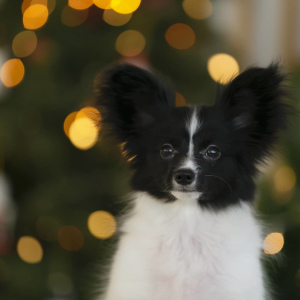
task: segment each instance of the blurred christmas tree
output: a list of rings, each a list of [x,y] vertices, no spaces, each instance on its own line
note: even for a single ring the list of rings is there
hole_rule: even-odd
[[[3,176],[3,188],[0,183],[0,204],[5,201],[1,191],[8,187],[3,175],[7,176],[11,186],[12,197],[7,191],[5,209],[0,205],[0,277],[0,298],[5,300],[16,299],[88,299],[97,282],[95,279],[102,261],[109,255],[109,239],[115,231],[114,217],[123,205],[120,200],[128,190],[128,183],[126,167],[117,149],[111,148],[101,141],[96,142],[95,137],[98,133],[93,122],[96,115],[93,109],[79,110],[84,106],[94,106],[93,81],[99,70],[118,59],[156,70],[170,78],[177,90],[178,106],[186,102],[208,104],[213,103],[215,86],[207,71],[207,61],[216,52],[230,52],[230,48],[212,33],[206,19],[212,13],[210,1],[186,1],[156,0],[126,1],[128,5],[115,5],[108,0],[71,0],[67,1],[43,0],[24,0],[21,7],[21,2],[0,0],[0,53],[1,79],[5,87],[1,86],[0,135],[0,159]],[[285,246],[281,252],[285,255],[284,263],[270,272],[280,293],[279,299],[300,299],[300,272],[300,245],[299,190],[296,179],[300,171],[298,167],[300,140],[299,132],[287,135],[283,150],[286,159],[281,162],[283,169],[275,166],[278,186],[269,179],[262,183],[260,208],[274,224],[282,224],[277,230],[284,234]],[[211,77],[219,79],[214,65],[218,59],[229,59],[230,76],[239,69],[236,61],[230,56],[218,56],[210,59],[209,70]],[[270,242],[268,252],[277,252],[281,237],[275,236],[275,242]],[[16,206],[17,217],[14,225],[13,202]],[[222,67],[217,62],[217,71]],[[275,222],[277,217],[281,223]]]

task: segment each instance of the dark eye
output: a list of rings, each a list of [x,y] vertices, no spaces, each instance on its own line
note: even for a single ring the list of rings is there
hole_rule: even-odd
[[[205,153],[205,157],[206,157],[210,159],[217,159],[219,158],[221,154],[220,150],[215,146],[213,145],[208,147]]]
[[[174,151],[171,145],[167,144],[163,145],[163,146],[160,151],[160,154],[162,158],[172,158],[174,155]]]

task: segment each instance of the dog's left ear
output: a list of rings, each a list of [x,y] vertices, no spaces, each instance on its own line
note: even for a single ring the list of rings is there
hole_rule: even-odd
[[[285,86],[286,76],[277,64],[273,64],[266,68],[251,68],[245,71],[236,77],[218,94],[215,107],[221,110],[225,115],[226,119],[231,122],[234,130],[242,132],[242,137],[247,146],[250,147],[249,151],[259,160],[269,153],[280,131],[286,128],[289,106],[286,101],[288,94],[287,90]]]

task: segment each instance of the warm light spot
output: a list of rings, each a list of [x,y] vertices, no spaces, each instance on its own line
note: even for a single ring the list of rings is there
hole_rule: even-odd
[[[88,8],[93,4],[93,0],[68,0],[68,5],[74,9],[81,10],[87,9]]]
[[[112,7],[110,6],[111,0],[94,0],[94,4],[98,7],[102,9],[109,9]]]
[[[111,4],[110,4],[112,9],[121,14],[128,14],[133,12],[137,10],[140,5],[141,1],[142,0],[111,0]]]
[[[136,56],[142,52],[145,46],[146,41],[145,40],[144,36],[139,32],[135,30],[129,30],[122,32],[118,37],[116,41],[116,50],[121,54],[124,56],[131,57]]]
[[[22,15],[30,5],[40,4],[46,6],[47,6],[48,10],[49,15],[50,14],[54,11],[56,4],[56,0],[24,0],[22,4]]]
[[[25,11],[23,15],[23,22],[24,28],[33,30],[42,27],[47,22],[48,18],[48,11],[47,6],[40,4],[36,4],[28,7]]]
[[[237,75],[238,75],[239,71],[239,66],[236,60],[231,56],[227,54],[223,53],[219,53],[212,56],[208,61],[208,66],[207,64],[209,74],[213,80],[221,83],[222,84],[226,84]]]
[[[75,120],[71,125],[69,131],[69,138],[73,145],[79,149],[83,150],[87,150],[91,148],[96,144],[98,137],[98,129],[95,123],[91,119],[86,117],[82,117],[82,118],[75,119]]]
[[[191,18],[199,20],[208,18],[212,13],[212,5],[210,0],[184,0],[182,4],[185,12]]]
[[[176,101],[175,99],[176,103],[176,107],[182,106],[186,106],[186,101],[184,97],[181,93],[177,92],[176,93]]]
[[[88,118],[94,122],[96,126],[99,125],[100,119],[101,121],[100,112],[94,107],[88,106],[90,107],[85,107],[78,112],[75,119],[84,118]]]
[[[79,26],[85,22],[88,16],[88,10],[78,10],[74,9],[67,5],[62,9],[61,16],[61,20],[64,25],[71,27]]]
[[[132,16],[132,14],[120,14],[111,9],[106,9],[103,14],[103,20],[107,23],[113,26],[121,26],[127,23],[128,23]]]
[[[69,137],[69,130],[71,125],[75,119],[77,114],[77,110],[76,112],[73,112],[68,115],[65,120],[63,126],[65,134]]]
[[[35,32],[31,31],[23,31],[16,35],[12,43],[12,49],[15,56],[20,57],[24,57],[28,56],[33,53],[37,46],[37,38]]]
[[[43,254],[43,250],[38,240],[32,237],[28,236],[23,236],[18,240],[17,247],[17,252],[20,258],[25,262],[33,264],[38,263],[42,260]]]
[[[100,239],[107,239],[114,235],[116,231],[117,227],[116,221],[113,215],[105,211],[95,211],[89,216],[88,221],[88,227],[91,234]]]
[[[58,221],[53,218],[43,216],[45,217],[39,217],[36,223],[36,229],[39,237],[42,239],[50,242],[56,240],[59,227]]]
[[[166,40],[170,46],[174,47],[174,48],[182,50],[190,48],[195,42],[196,38],[195,34],[192,28],[189,26],[180,22],[169,27],[166,32],[165,35]]]
[[[24,65],[20,59],[10,59],[3,64],[0,71],[0,77],[2,82],[4,86],[9,87],[13,87],[17,85],[21,82],[24,77],[25,71]]]
[[[285,193],[289,192],[295,187],[296,181],[296,175],[293,169],[287,166],[280,168],[275,174],[274,179],[274,183],[276,190],[280,193]]]
[[[280,233],[274,232],[276,233],[272,233],[267,236],[264,241],[264,251],[266,254],[270,254],[272,255],[277,253],[280,252],[284,245],[284,238],[282,234]]]
[[[84,243],[84,239],[83,235],[79,229],[77,227],[73,226],[64,226],[58,230],[58,241],[62,248],[69,251],[77,251],[81,249],[83,247]]]
[[[73,290],[73,285],[71,280],[70,277],[63,273],[59,272],[54,272],[49,274],[47,283],[49,288],[53,294],[53,295],[58,296],[67,296],[71,294]]]

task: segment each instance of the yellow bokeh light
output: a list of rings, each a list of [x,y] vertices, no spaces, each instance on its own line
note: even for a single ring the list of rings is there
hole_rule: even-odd
[[[115,219],[114,216],[109,213],[105,211],[95,211],[89,216],[88,221],[88,228],[92,235],[100,239],[107,239],[114,235],[116,231],[117,227],[117,224]]]
[[[75,119],[73,123],[71,125],[69,131],[69,136],[70,140],[74,146],[81,150],[87,150],[91,148],[96,144],[98,137],[98,129],[94,121],[89,118],[85,117]]]
[[[174,48],[182,50],[190,48],[195,42],[196,41],[196,37],[194,32],[192,28],[189,26],[185,24],[181,23],[178,23],[173,25],[168,28],[165,34],[166,42],[167,40],[168,44]]]
[[[65,120],[63,126],[65,134],[69,137],[69,130],[71,125],[75,119],[77,114],[77,110],[76,112],[73,112],[68,115]]]
[[[113,26],[121,26],[129,22],[132,16],[132,14],[120,14],[111,9],[106,9],[103,14],[103,20],[107,23]]]
[[[71,27],[79,26],[85,22],[88,16],[88,10],[78,10],[74,9],[67,5],[62,9],[61,16],[61,20],[64,25]]]
[[[58,240],[61,247],[68,251],[77,251],[81,249],[83,247],[84,243],[84,239],[83,235],[79,229],[77,227],[73,226],[64,226],[59,229],[58,234]]]
[[[20,258],[25,262],[33,264],[38,263],[42,260],[43,254],[43,250],[38,240],[32,237],[28,236],[23,236],[18,240],[17,247],[17,252]]]
[[[141,1],[142,0],[111,0],[111,2],[110,4],[112,9],[121,14],[129,14],[137,10],[140,5]]]
[[[144,36],[139,32],[135,30],[129,30],[122,32],[117,38],[115,46],[117,51],[124,56],[131,57],[136,56],[141,53],[144,49],[146,42]]]
[[[287,166],[280,168],[275,174],[274,179],[274,183],[276,190],[280,193],[285,193],[289,192],[295,187],[296,181],[296,175],[293,169]]]
[[[103,9],[109,9],[112,7],[110,6],[111,0],[94,0],[94,5],[95,5],[100,8]]]
[[[33,53],[37,46],[37,38],[35,32],[31,31],[23,31],[18,34],[15,37],[12,44],[12,49],[14,53],[15,56],[20,57],[24,57],[28,56]]]
[[[176,93],[176,98],[175,102],[176,100],[175,104],[176,102],[176,107],[182,106],[186,106],[186,101],[184,97],[181,93],[177,92]]]
[[[208,18],[212,13],[212,5],[210,0],[184,0],[182,4],[185,12],[191,18],[199,20]]]
[[[207,66],[209,74],[213,80],[222,84],[226,84],[237,75],[238,75],[239,71],[239,66],[236,60],[231,56],[227,54],[223,53],[213,55],[208,61],[208,65]]]
[[[2,82],[4,86],[9,87],[13,87],[17,85],[21,82],[24,77],[25,71],[24,65],[20,59],[10,59],[3,64],[0,71],[0,77]]]
[[[49,15],[47,6],[40,4],[33,4],[35,5],[30,5],[25,11],[23,15],[23,22],[24,28],[28,29],[33,30],[37,29],[41,27],[46,23],[48,19],[48,15]]]
[[[56,4],[56,0],[23,0],[22,5],[22,14],[24,14],[24,13],[28,7],[32,5],[39,4],[46,6],[47,6],[48,10],[49,15],[50,14],[54,11]]]
[[[277,253],[280,252],[284,245],[284,238],[282,234],[277,232],[273,233],[271,233],[265,238],[264,243],[264,251],[266,254],[270,254],[272,255]]]
[[[85,107],[78,112],[75,119],[84,118],[88,118],[94,122],[96,126],[98,126],[101,119],[100,114],[100,113],[95,107],[87,106],[89,107]]]
[[[74,9],[80,10],[84,10],[89,8],[93,3],[93,0],[68,0],[68,5]]]

